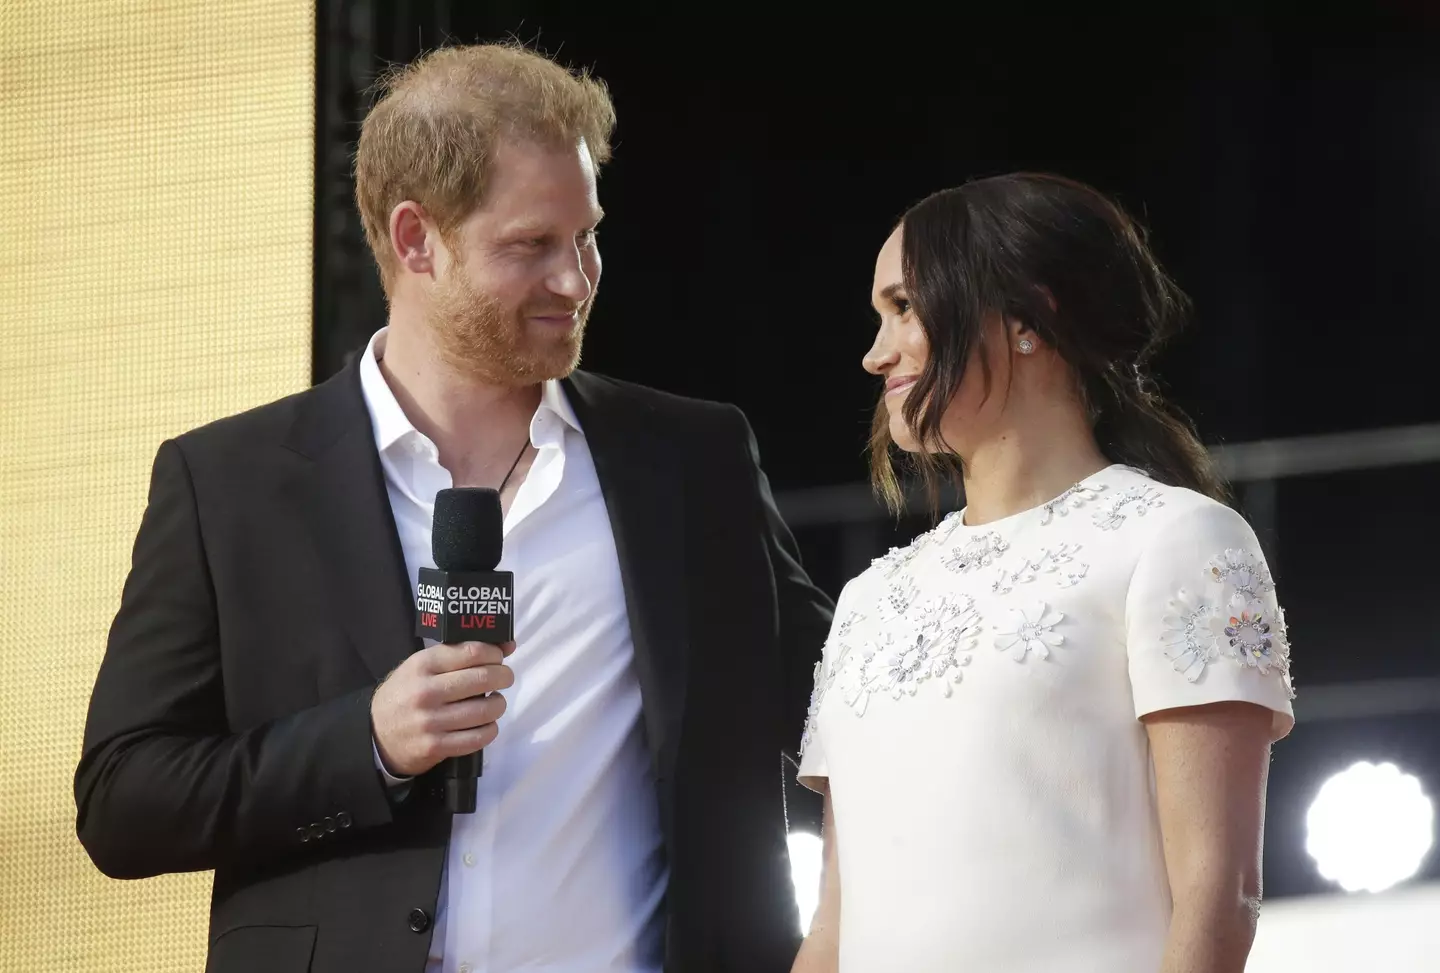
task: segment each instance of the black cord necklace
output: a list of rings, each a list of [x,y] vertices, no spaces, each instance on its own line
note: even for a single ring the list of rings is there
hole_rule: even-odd
[[[517,455],[512,465],[497,489],[497,493],[503,494],[504,490],[520,461],[523,457],[530,446],[528,435],[520,451]]]

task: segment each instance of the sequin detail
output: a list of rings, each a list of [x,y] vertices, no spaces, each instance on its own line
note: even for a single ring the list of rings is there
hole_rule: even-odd
[[[982,567],[987,567],[994,563],[1008,550],[1010,544],[994,531],[972,537],[962,546],[952,551],[945,557],[943,564],[948,570],[958,573],[968,573]]]
[[[908,575],[886,585],[884,597],[879,607],[879,617],[882,622],[891,623],[904,617],[919,593],[915,579]]]
[[[1274,590],[1274,585],[1263,559],[1251,552],[1241,549],[1228,549],[1210,561],[1209,570],[1212,581],[1224,585],[1229,585],[1234,591],[1245,594],[1248,598],[1257,598]]]
[[[893,577],[900,569],[904,567],[923,549],[932,542],[946,540],[961,523],[961,513],[956,511],[947,515],[934,527],[918,536],[909,544],[902,547],[893,547],[885,554],[872,560],[871,567],[887,579]]]
[[[1097,512],[1094,517],[1094,522],[1101,530],[1114,530],[1119,528],[1131,513],[1137,516],[1143,516],[1150,510],[1164,505],[1158,490],[1148,485],[1137,485],[1126,489]]]
[[[1078,544],[1062,544],[1057,547],[1043,549],[1036,557],[1023,559],[1015,568],[1001,567],[996,578],[991,585],[992,593],[1003,595],[1011,592],[1016,585],[1032,583],[1042,576],[1051,577],[1058,588],[1072,588],[1087,575],[1089,565],[1073,560],[1082,546]]]
[[[1229,606],[1228,623],[1223,630],[1228,642],[1232,657],[1244,664],[1255,668],[1262,673],[1268,673],[1271,667],[1286,668],[1286,662],[1282,657],[1277,639],[1268,620],[1269,612],[1259,600],[1247,598],[1244,594],[1237,592]]]
[[[1262,557],[1250,551],[1229,548],[1211,560],[1205,572],[1211,581],[1221,587],[1214,599],[1182,587],[1168,604],[1160,639],[1162,650],[1177,671],[1192,683],[1199,680],[1208,666],[1223,657],[1266,674],[1277,672],[1289,698],[1295,698],[1290,673],[1288,636],[1283,611],[1273,598],[1274,585]]]
[[[1161,638],[1164,652],[1176,670],[1193,683],[1203,674],[1206,665],[1218,658],[1219,653],[1216,626],[1218,615],[1214,603],[1182,588],[1170,602],[1162,621],[1164,628]]]
[[[825,696],[829,692],[845,663],[850,651],[850,645],[844,641],[855,624],[867,617],[853,610],[835,629],[825,648],[825,653],[815,666],[813,676],[814,681],[799,751],[802,760],[818,729],[818,715]],[[825,655],[829,655],[828,664]]]
[[[858,714],[863,716],[874,694],[887,694],[896,700],[917,694],[921,686],[928,682],[938,685],[943,696],[951,696],[953,685],[961,680],[963,667],[969,664],[980,630],[980,620],[968,596],[945,596],[928,600],[913,612],[913,625],[887,631],[861,648],[861,659],[853,683],[843,698]]]
[[[1108,488],[1103,484],[1093,484],[1077,483],[1043,506],[1039,523],[1043,526],[1051,523],[1055,514],[1065,518],[1072,509],[1078,509],[1096,498]]]

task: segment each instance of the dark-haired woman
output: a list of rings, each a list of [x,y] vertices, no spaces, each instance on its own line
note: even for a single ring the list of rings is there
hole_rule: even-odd
[[[874,431],[873,472],[878,490],[899,499],[891,458],[900,450],[931,479],[951,469],[962,481],[967,504],[909,546],[879,559],[844,589],[817,677],[799,775],[826,800],[826,866],[819,907],[796,970],[1033,973],[1242,973],[1252,939],[1259,899],[1264,796],[1270,745],[1293,726],[1286,630],[1254,531],[1235,513],[1191,428],[1156,392],[1146,365],[1187,304],[1120,207],[1088,187],[1054,176],[1020,174],[987,179],[933,195],[910,210],[879,252],[872,295],[880,326],[863,366],[885,382]]]

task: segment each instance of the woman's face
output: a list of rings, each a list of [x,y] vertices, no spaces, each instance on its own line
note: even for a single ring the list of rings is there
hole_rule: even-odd
[[[909,299],[902,278],[903,225],[887,238],[877,258],[871,301],[879,317],[879,327],[873,345],[863,359],[863,368],[885,380],[884,403],[888,414],[891,439],[902,449],[914,453],[924,448],[904,418],[903,409],[908,393],[928,361],[929,349],[925,333]],[[953,452],[966,457],[971,445],[984,439],[1003,412],[1004,395],[987,395],[979,355],[988,355],[992,389],[1005,389],[1009,380],[1010,356],[1004,353],[1008,331],[998,312],[985,318],[983,332],[967,363],[960,387],[946,409],[941,425],[942,436]]]

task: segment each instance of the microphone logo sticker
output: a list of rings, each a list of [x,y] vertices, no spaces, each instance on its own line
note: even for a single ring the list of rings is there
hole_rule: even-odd
[[[513,639],[513,575],[509,572],[448,572],[429,568],[421,570],[416,590],[417,635],[448,643],[467,641],[505,642]]]

